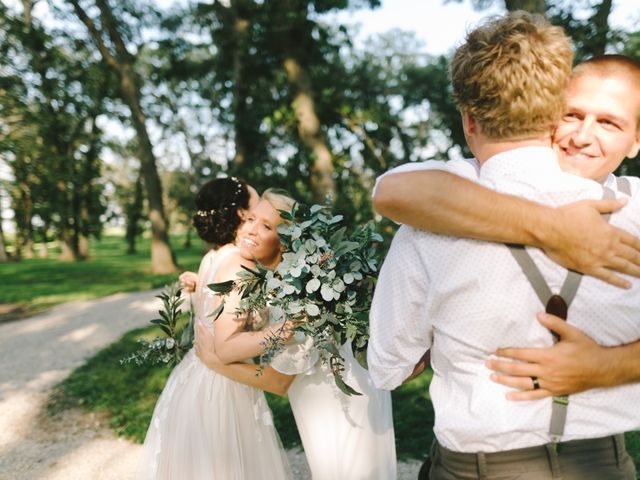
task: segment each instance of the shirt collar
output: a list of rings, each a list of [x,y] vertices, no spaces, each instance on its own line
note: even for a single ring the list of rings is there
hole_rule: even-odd
[[[603,186],[608,188],[614,191],[618,191],[616,177],[611,172],[604,181]]]
[[[551,147],[525,147],[517,148],[494,155],[483,164],[480,169],[480,179],[486,179],[501,177],[532,178],[546,177],[549,175],[557,175],[561,173],[556,154]]]

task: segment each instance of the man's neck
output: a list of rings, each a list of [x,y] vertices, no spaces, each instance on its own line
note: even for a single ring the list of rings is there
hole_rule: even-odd
[[[522,139],[498,140],[485,137],[479,141],[475,142],[475,147],[473,152],[481,167],[488,160],[495,155],[519,148],[528,147],[552,147],[550,135],[544,135],[539,137]]]

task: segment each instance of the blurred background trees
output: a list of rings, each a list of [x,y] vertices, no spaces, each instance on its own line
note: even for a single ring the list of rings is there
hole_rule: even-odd
[[[122,251],[134,252],[142,232],[150,232],[152,270],[161,274],[178,269],[169,240],[171,230],[189,231],[194,194],[206,179],[219,174],[240,175],[260,190],[270,186],[285,188],[304,203],[328,200],[354,223],[374,218],[369,201],[375,176],[403,162],[468,155],[456,110],[450,98],[447,56],[430,56],[419,50],[414,35],[398,31],[374,37],[362,45],[355,42],[355,32],[335,21],[327,22],[324,13],[353,8],[377,8],[380,0],[286,0],[280,1],[232,0],[207,2],[177,1],[161,10],[156,2],[92,0],[0,2],[0,160],[10,177],[0,184],[0,196],[12,217],[11,241],[0,227],[0,261],[46,254],[49,240],[59,241],[61,260],[81,260],[90,256],[88,238],[99,237],[106,223],[121,225],[126,233]],[[472,0],[474,8],[526,9],[543,13],[567,29],[576,44],[576,61],[605,52],[621,52],[640,58],[640,31],[616,31],[609,24],[613,1]],[[623,172],[640,174],[635,163],[626,162]],[[391,232],[394,227],[384,223],[381,229]]]

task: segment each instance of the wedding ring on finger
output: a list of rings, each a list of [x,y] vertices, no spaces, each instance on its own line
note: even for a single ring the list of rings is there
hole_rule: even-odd
[[[540,383],[539,385],[538,377],[534,376],[532,376],[530,377],[533,385],[533,390],[536,390],[540,388]]]

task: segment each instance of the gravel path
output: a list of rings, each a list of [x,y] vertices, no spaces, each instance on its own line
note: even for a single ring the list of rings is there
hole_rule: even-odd
[[[0,480],[86,480],[128,480],[134,478],[141,446],[117,437],[107,426],[104,418],[78,409],[68,410],[51,417],[42,412],[51,388],[98,351],[116,340],[127,331],[144,325],[160,307],[160,300],[153,298],[159,291],[115,295],[97,300],[74,302],[59,306],[44,314],[18,321],[0,324]],[[306,480],[310,477],[304,454],[292,449],[288,453],[296,479]],[[420,464],[416,461],[399,463],[398,480],[416,479]]]

